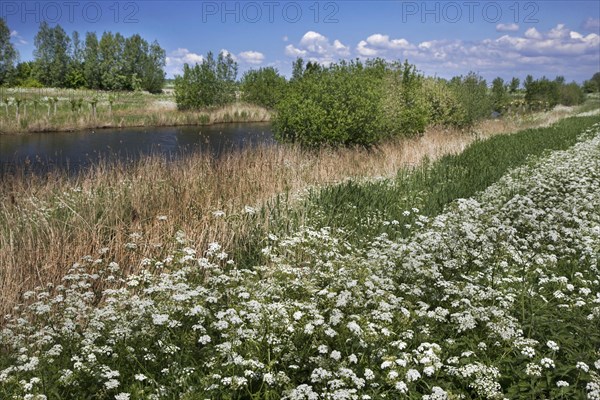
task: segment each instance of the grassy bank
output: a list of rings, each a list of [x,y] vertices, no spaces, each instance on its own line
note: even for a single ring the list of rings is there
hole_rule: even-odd
[[[432,129],[420,138],[386,143],[370,151],[362,149],[324,149],[317,152],[306,152],[296,147],[286,146],[263,147],[231,154],[217,162],[207,154],[197,154],[171,164],[159,158],[146,158],[133,165],[100,165],[74,178],[58,173],[43,177],[23,175],[5,178],[0,191],[0,284],[3,300],[0,312],[6,312],[18,301],[22,293],[34,287],[58,282],[72,264],[85,256],[104,252],[106,256],[127,267],[127,272],[136,271],[143,259],[168,254],[178,245],[172,239],[179,230],[184,231],[200,248],[217,241],[227,248],[235,248],[238,254],[251,257],[268,227],[269,215],[286,210],[262,205],[280,194],[302,195],[307,188],[326,185],[349,179],[391,178],[404,168],[419,165],[424,159],[435,160],[446,154],[460,152],[477,137],[459,132]],[[534,121],[488,121],[477,127],[478,137],[486,137],[511,132],[533,123],[546,124],[566,114],[561,113],[545,113]],[[303,221],[303,211],[295,221]]]
[[[24,295],[30,305],[15,311],[0,336],[0,395],[7,397],[90,398],[128,400],[163,398],[263,399],[398,398],[414,399],[593,398],[600,396],[599,276],[600,127],[597,116],[567,120],[551,127],[477,142],[459,155],[443,158],[410,174],[402,174],[387,185],[402,184],[425,194],[444,191],[444,203],[473,192],[475,196],[453,202],[433,218],[415,207],[403,211],[416,216],[408,234],[393,235],[389,230],[406,228],[385,214],[391,204],[380,204],[368,218],[388,231],[364,233],[359,218],[341,228],[308,224],[283,234],[265,229],[259,265],[230,255],[232,248],[212,241],[205,246],[182,233],[159,239],[174,245],[139,262],[139,274],[130,275],[126,264],[117,264],[109,249],[91,254],[70,267],[60,286],[39,288]],[[240,214],[212,215],[219,220],[251,226],[262,222],[261,211],[246,207]],[[126,250],[135,254],[144,244],[144,234],[127,236]],[[436,172],[447,171],[447,182],[438,189]],[[334,223],[343,210],[330,210],[324,214]],[[347,167],[340,152],[330,166]],[[120,289],[100,291],[104,281],[113,282]],[[63,212],[69,214],[68,194],[63,194]],[[527,150],[543,157],[526,161]],[[353,154],[354,166],[361,166],[359,155]],[[89,196],[88,188],[74,191]],[[170,220],[151,216],[164,224]],[[489,149],[499,150],[491,158]],[[318,201],[329,202],[327,194]]]
[[[580,133],[593,124],[600,121],[600,115],[564,119],[548,127],[534,128],[507,135],[501,135],[474,142],[461,153],[445,155],[435,162],[426,162],[414,168],[399,169],[397,177],[369,182],[350,181],[310,192],[303,207],[307,210],[305,217],[312,226],[338,228],[352,231],[355,238],[370,237],[387,231],[376,220],[396,221],[400,228],[389,229],[390,234],[409,234],[416,215],[406,210],[419,209],[418,215],[434,216],[441,212],[446,205],[459,198],[469,198],[495,182],[508,171],[550,151],[564,150],[574,145],[580,138]]]
[[[197,111],[178,111],[173,97],[170,93],[155,95],[143,92],[107,92],[84,90],[46,89],[9,89],[1,88],[0,93],[0,134],[30,132],[69,131],[73,130],[134,127],[200,125],[234,122],[262,122],[270,120],[271,115],[268,110],[251,104],[239,103]]]

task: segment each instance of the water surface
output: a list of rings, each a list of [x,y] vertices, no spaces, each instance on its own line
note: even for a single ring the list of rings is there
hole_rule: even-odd
[[[261,144],[270,144],[274,142],[270,123],[237,123],[203,126],[107,129],[79,131],[75,132],[50,132],[0,136],[0,173],[5,173],[24,167],[33,172],[45,172],[58,169],[74,173],[86,168],[103,159],[125,162],[131,162],[148,155],[159,155],[172,160],[194,152],[205,152],[217,157],[226,152],[235,151],[245,147]]]

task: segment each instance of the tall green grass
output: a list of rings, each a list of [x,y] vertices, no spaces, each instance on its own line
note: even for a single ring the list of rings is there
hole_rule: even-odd
[[[300,225],[307,224],[317,227],[343,228],[356,242],[386,232],[392,239],[401,236],[406,237],[419,222],[419,216],[434,216],[440,213],[446,205],[457,199],[470,197],[490,186],[509,170],[519,166],[550,151],[567,149],[577,143],[581,132],[600,120],[600,116],[568,118],[546,128],[530,129],[507,135],[500,135],[484,140],[479,140],[470,145],[464,152],[445,156],[435,162],[426,162],[414,168],[400,170],[395,179],[361,182],[350,180],[340,184],[312,190],[300,205],[290,206],[281,197],[270,204],[272,220],[271,231],[283,235],[295,231]]]

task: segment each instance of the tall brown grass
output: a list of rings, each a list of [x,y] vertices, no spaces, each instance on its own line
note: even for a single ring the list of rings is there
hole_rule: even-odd
[[[4,178],[0,191],[0,312],[5,313],[20,300],[21,293],[32,288],[58,282],[70,266],[85,256],[108,258],[117,262],[130,272],[138,268],[143,259],[163,257],[175,248],[174,236],[182,230],[198,250],[205,249],[210,242],[217,242],[229,249],[242,242],[252,227],[247,221],[245,206],[259,207],[279,193],[296,193],[311,186],[329,184],[349,178],[359,179],[394,176],[401,167],[418,164],[426,157],[432,160],[449,153],[460,152],[476,138],[514,131],[525,126],[545,124],[545,118],[533,122],[511,121],[486,121],[476,128],[477,135],[441,129],[431,129],[421,137],[388,142],[369,150],[359,148],[325,149],[315,152],[307,152],[297,147],[285,145],[261,146],[225,155],[217,160],[206,154],[196,154],[172,163],[158,157],[149,157],[130,165],[103,163],[73,178],[59,172],[40,177],[21,174]],[[217,210],[225,212],[225,217],[217,217],[212,213]],[[127,243],[135,243],[135,249],[128,249]]]

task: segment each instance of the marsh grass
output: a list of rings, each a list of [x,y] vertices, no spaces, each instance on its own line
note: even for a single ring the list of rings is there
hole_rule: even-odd
[[[85,90],[48,89],[0,89],[0,134],[27,132],[67,131],[89,129],[133,127],[199,125],[228,122],[264,122],[270,120],[271,115],[269,111],[261,107],[241,102],[197,111],[178,111],[173,96],[169,94],[155,95],[143,92],[108,92]]]
[[[5,176],[0,190],[0,289],[3,297],[0,312],[4,313],[21,300],[20,295],[31,288],[59,282],[70,266],[85,256],[101,253],[128,268],[127,273],[135,272],[146,258],[156,258],[171,253],[177,245],[172,239],[181,230],[199,248],[206,248],[209,243],[217,242],[251,264],[274,220],[289,223],[289,227],[301,225],[309,212],[303,208],[295,209],[293,203],[307,195],[307,188],[318,188],[351,179],[358,180],[395,177],[400,170],[418,165],[424,160],[434,161],[445,155],[461,152],[476,139],[514,131],[524,126],[521,121],[487,121],[477,127],[477,135],[432,128],[421,137],[399,141],[391,141],[369,150],[361,148],[327,149],[308,152],[293,146],[262,146],[227,154],[216,160],[210,154],[196,153],[171,163],[159,157],[148,157],[130,164],[103,162],[76,176],[56,172],[43,176],[32,175],[23,170],[10,177]],[[223,111],[223,117],[232,110]]]

